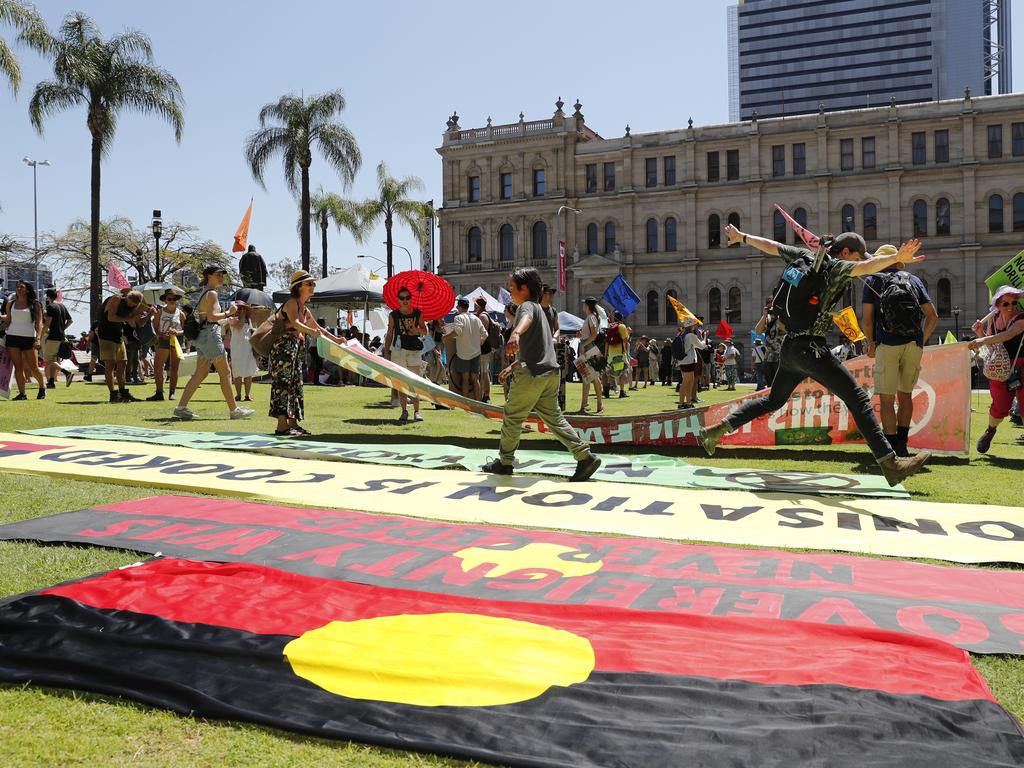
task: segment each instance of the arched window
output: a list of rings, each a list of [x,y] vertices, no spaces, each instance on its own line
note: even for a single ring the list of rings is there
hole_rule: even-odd
[[[590,223],[586,229],[586,250],[587,254],[594,254],[598,253],[598,225],[595,223]]]
[[[478,263],[482,261],[482,238],[481,231],[479,227],[474,226],[469,229],[467,239],[467,260],[471,263]]]
[[[605,247],[605,253],[610,254],[614,252],[616,247],[616,225],[612,222],[607,222],[604,227]]]
[[[801,207],[795,209],[793,213],[793,217],[796,222],[803,227],[807,227],[807,213],[805,209]],[[796,242],[796,239],[793,240]]]
[[[740,229],[740,215],[736,212],[731,212],[727,218],[727,223],[737,229]],[[740,244],[738,243],[733,248]]]
[[[734,286],[729,289],[728,296],[728,307],[726,315],[727,321],[731,323],[738,323],[742,322],[742,295],[741,290],[738,286]]]
[[[855,210],[853,205],[847,204],[842,207],[841,212],[841,224],[840,229],[844,232],[851,232],[855,230]]]
[[[658,222],[653,218],[649,218],[646,222],[646,251],[649,253],[657,252],[658,248]]]
[[[914,201],[912,208],[913,214],[913,237],[923,237],[927,236],[927,205],[925,201],[921,199]]]
[[[773,217],[773,239],[777,242],[782,243],[786,243],[787,225],[786,220],[780,211],[775,210]]]
[[[677,293],[675,289],[669,289],[666,291],[665,306],[665,324],[669,326],[678,325],[678,316],[668,297],[677,298]]]
[[[877,240],[878,236],[877,223],[877,206],[873,203],[866,203],[863,207],[863,230],[862,234],[867,241]]]
[[[708,296],[708,323],[713,324],[717,324],[722,318],[721,292],[719,288],[715,287],[710,289]]]
[[[665,221],[664,227],[665,231],[664,235],[665,245],[665,251],[672,252],[677,251],[677,220],[673,217],[668,217]]]
[[[951,223],[950,206],[949,200],[945,198],[939,198],[936,202],[936,235],[949,235]]]
[[[1024,232],[1024,193],[1018,193],[1014,195],[1012,202],[1013,216],[1013,232]]]
[[[951,294],[951,281],[947,278],[941,278],[937,281],[936,300],[936,309],[937,313],[940,317],[947,318],[951,316],[951,309],[952,305]]]
[[[716,248],[720,247],[721,241],[721,230],[720,217],[716,214],[711,214],[708,219],[708,248]]]
[[[547,226],[545,222],[541,221],[537,221],[533,226],[532,235],[532,258],[535,260],[547,260]]]
[[[514,261],[515,254],[514,241],[514,232],[513,227],[509,224],[503,224],[499,230],[499,260],[503,262],[510,262]]]
[[[1004,230],[1003,213],[1003,198],[999,195],[992,195],[989,199],[988,209],[989,229],[989,233],[1002,233]]]
[[[647,294],[646,299],[646,324],[649,326],[657,325],[659,313],[659,301],[658,292],[654,290],[650,290]]]

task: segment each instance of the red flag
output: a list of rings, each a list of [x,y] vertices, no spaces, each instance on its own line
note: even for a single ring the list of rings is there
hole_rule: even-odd
[[[727,340],[733,338],[733,328],[723,319],[717,325],[715,333],[717,337]]]
[[[777,202],[774,206],[783,216],[787,221],[795,232],[800,236],[809,249],[815,250],[819,247],[820,241],[819,237],[796,222]]]
[[[347,313],[347,317],[348,327],[354,326],[354,317],[353,312],[350,308]]]
[[[111,261],[108,266],[107,283],[112,287],[118,291],[132,288],[130,283],[113,261]]]
[[[232,252],[243,252],[247,249],[248,241],[248,234],[253,202],[251,197],[248,207],[234,236],[234,242],[232,248]]]

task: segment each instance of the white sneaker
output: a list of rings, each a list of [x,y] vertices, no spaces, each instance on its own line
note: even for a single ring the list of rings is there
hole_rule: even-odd
[[[192,420],[196,418],[196,414],[186,406],[176,406],[173,411],[173,416],[181,420]]]
[[[239,406],[230,412],[230,419],[244,419],[253,415],[254,411],[253,409],[245,408]]]
[[[414,414],[414,421],[421,422],[424,420],[422,415],[419,411],[415,411]]]

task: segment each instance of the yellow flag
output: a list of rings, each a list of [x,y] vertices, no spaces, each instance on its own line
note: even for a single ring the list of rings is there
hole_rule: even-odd
[[[671,295],[666,295],[669,301],[675,310],[680,323],[684,323],[686,319],[691,319],[699,325],[704,325],[701,321],[680,302]]]
[[[833,320],[842,332],[850,341],[855,342],[864,340],[865,336],[860,328],[854,311],[852,307],[847,307],[837,314],[833,315]]]
[[[952,331],[949,331],[948,330],[943,343],[948,344],[954,344],[958,342],[955,336]]]
[[[176,335],[171,333],[170,338],[170,346],[174,353],[174,355],[177,359],[181,359],[183,354]]]

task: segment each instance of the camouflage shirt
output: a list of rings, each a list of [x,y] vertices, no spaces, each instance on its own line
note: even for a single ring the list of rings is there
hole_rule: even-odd
[[[826,275],[826,287],[820,298],[819,315],[810,328],[803,331],[787,330],[787,335],[795,337],[802,336],[825,337],[833,325],[832,310],[840,300],[844,291],[852,279],[852,271],[858,262],[838,259],[826,256],[822,268]],[[804,248],[785,245],[778,245],[778,256],[787,264],[802,256],[807,256],[813,261],[814,253]]]

